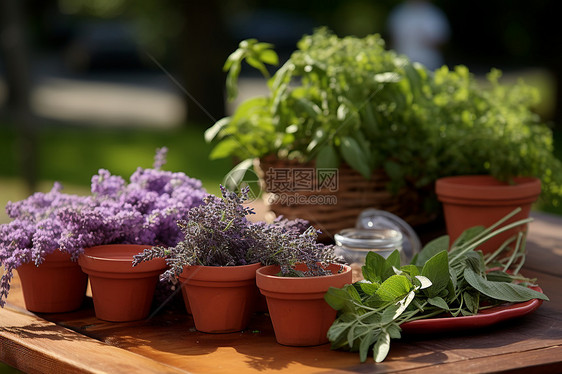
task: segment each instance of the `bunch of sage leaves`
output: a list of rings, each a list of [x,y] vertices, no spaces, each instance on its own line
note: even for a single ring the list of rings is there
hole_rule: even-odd
[[[443,236],[428,243],[408,265],[400,266],[400,255],[397,250],[385,258],[374,252],[370,252],[362,269],[364,279],[342,288],[330,288],[325,297],[326,302],[338,312],[338,317],[329,330],[328,336],[333,349],[347,349],[359,352],[361,362],[365,362],[371,346],[375,362],[382,362],[390,350],[390,339],[401,338],[401,324],[446,314],[452,317],[476,315],[480,310],[508,302],[515,303],[534,299],[549,300],[547,296],[528,287],[533,281],[518,274],[525,260],[525,232],[521,231],[506,241],[494,252],[485,256],[477,249],[480,244],[500,233],[530,222],[531,218],[521,220],[499,227],[519,212],[519,208],[488,228],[474,227],[465,231],[449,249],[449,236]],[[510,250],[511,255],[498,260],[500,254]]]

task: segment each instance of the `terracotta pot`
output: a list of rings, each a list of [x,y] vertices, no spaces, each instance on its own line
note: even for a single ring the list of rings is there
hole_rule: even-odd
[[[276,276],[280,270],[279,266],[268,266],[258,269],[256,273],[256,282],[262,294],[266,296],[268,306],[277,342],[284,345],[295,346],[312,346],[328,343],[327,332],[336,317],[336,311],[325,302],[324,295],[330,287],[340,288],[347,284],[352,284],[352,273],[350,267],[343,265],[344,269],[343,273],[336,273],[340,269],[340,265],[331,264],[328,269],[337,274],[327,276],[315,277],[282,277]],[[300,265],[297,270],[306,270],[306,266]]]
[[[51,254],[46,255],[43,263],[38,267],[31,263],[22,265],[17,268],[21,283],[26,309],[33,312],[46,313],[56,313],[73,311],[79,308],[82,304],[86,291],[88,276],[80,270],[80,266],[75,262],[71,262],[69,254],[57,250]]]
[[[211,333],[222,333],[240,331],[247,327],[250,315],[254,312],[255,303],[258,293],[255,282],[256,270],[261,267],[260,263],[242,266],[186,266],[179,278],[182,284],[184,294],[189,299],[185,306],[190,306],[196,329],[202,332]]]
[[[146,318],[149,312],[159,274],[165,270],[166,266],[165,260],[157,258],[132,267],[133,256],[141,252],[146,248],[150,248],[150,245],[103,245],[84,249],[84,254],[79,257],[79,263],[83,271],[89,275],[96,317],[103,320],[116,322],[140,320]]]
[[[436,181],[436,191],[438,198],[443,204],[445,219],[448,233],[452,244],[461,233],[468,228],[481,225],[487,227],[493,224],[517,208],[523,208],[519,213],[507,221],[506,224],[528,217],[532,205],[537,199],[541,191],[540,179],[534,178],[514,178],[514,184],[511,185],[486,175],[474,175],[472,176],[460,176],[441,178]],[[506,240],[518,232],[526,229],[526,224],[505,232],[489,240],[479,247],[484,253],[494,252]]]

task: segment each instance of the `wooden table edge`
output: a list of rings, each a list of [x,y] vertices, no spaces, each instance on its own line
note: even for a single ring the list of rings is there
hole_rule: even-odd
[[[188,372],[165,364],[127,350],[104,343],[43,319],[19,308],[8,304],[4,307],[0,324],[0,361],[27,373],[122,373],[126,372],[143,373],[188,373]],[[35,326],[37,333],[31,332],[28,326]],[[88,355],[83,355],[84,351],[88,351]]]

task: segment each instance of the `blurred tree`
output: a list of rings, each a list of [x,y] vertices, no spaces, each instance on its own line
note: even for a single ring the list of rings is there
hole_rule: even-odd
[[[36,186],[36,149],[35,128],[29,102],[30,92],[29,64],[28,60],[25,21],[23,14],[22,3],[18,0],[1,0],[0,5],[0,56],[4,63],[8,94],[6,107],[8,122],[14,123],[19,135],[19,152],[22,172],[30,191],[34,191]]]

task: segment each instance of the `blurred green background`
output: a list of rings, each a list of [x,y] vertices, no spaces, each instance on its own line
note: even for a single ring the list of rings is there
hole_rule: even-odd
[[[201,179],[208,190],[213,193],[233,163],[227,160],[211,161],[207,158],[211,147],[202,140],[204,130],[232,110],[236,103],[225,103],[223,63],[241,39],[254,37],[274,44],[282,60],[288,57],[298,39],[318,26],[326,25],[340,35],[379,33],[394,47],[389,21],[396,9],[406,2],[395,0],[267,1],[261,0],[205,1],[105,0],[3,0],[0,11],[2,42],[0,58],[0,205],[23,198],[33,191],[49,189],[53,181],[61,181],[70,192],[87,193],[91,176],[101,167],[128,177],[138,166],[150,167],[155,148],[167,145],[170,151],[167,168]],[[560,44],[557,40],[554,1],[484,1],[462,2],[440,0],[432,2],[443,14],[449,29],[438,47],[446,65],[465,64],[480,78],[493,67],[503,69],[505,83],[522,79],[540,89],[542,100],[536,110],[553,128],[558,156],[562,148],[560,130]],[[254,71],[242,70],[240,99],[263,92],[266,84]],[[557,212],[546,204],[542,209]],[[0,223],[8,218],[1,212]]]

